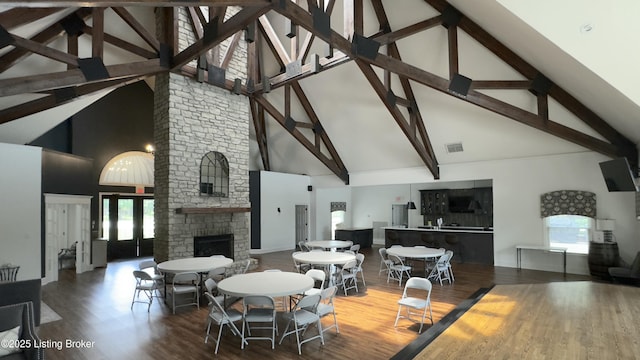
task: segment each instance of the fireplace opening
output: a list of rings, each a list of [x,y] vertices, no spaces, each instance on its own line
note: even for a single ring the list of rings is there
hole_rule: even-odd
[[[194,237],[194,257],[207,257],[213,255],[223,255],[226,257],[233,259],[234,257],[234,238],[233,234],[225,234],[221,235],[214,235],[198,236]]]

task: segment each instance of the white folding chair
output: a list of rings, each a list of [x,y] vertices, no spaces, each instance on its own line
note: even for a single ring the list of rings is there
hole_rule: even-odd
[[[326,273],[322,270],[318,269],[310,269],[304,274],[314,279],[314,287],[304,292],[305,296],[309,295],[320,294],[324,286],[325,281],[326,277]]]
[[[216,323],[219,327],[218,335],[216,341],[216,347],[214,353],[217,354],[223,329],[226,324],[234,335],[241,337],[242,344],[243,346],[245,342],[240,331],[233,322],[242,320],[243,315],[238,310],[232,309],[225,310],[220,304],[218,300],[209,293],[205,293],[205,296],[209,302],[210,310],[208,316],[208,323],[206,335],[204,342],[207,343],[210,333],[211,324]]]
[[[277,328],[275,300],[268,296],[254,295],[244,297],[243,302],[243,317],[242,336],[243,342],[240,348],[244,349],[244,341],[253,340],[269,340],[272,344],[272,350],[275,346],[275,339]],[[251,330],[271,330],[271,336],[251,336]],[[258,323],[263,325],[257,326],[251,326],[252,323]]]
[[[349,250],[355,252],[353,253],[358,253],[360,249],[361,246],[359,244],[355,244],[350,246]]]
[[[339,276],[341,285],[343,289],[345,295],[348,295],[348,290],[354,289],[359,292],[357,284],[357,260],[354,259],[349,261],[343,265]]]
[[[445,252],[445,254],[440,257],[431,271],[427,278],[427,279],[435,281],[439,281],[440,285],[443,286],[443,280],[448,280],[451,285],[452,282],[449,270],[449,266],[448,262],[451,255],[452,257],[452,252],[450,253]]]
[[[407,278],[411,277],[410,272],[412,267],[405,265],[401,258],[397,256],[392,254],[387,254],[390,261],[389,270],[387,278],[387,284],[390,279],[398,280],[400,286],[403,278],[406,273]]]
[[[366,284],[364,276],[364,272],[362,268],[362,264],[363,264],[365,257],[365,255],[361,253],[357,253],[356,256],[357,266],[355,271],[361,275],[363,286],[366,286]]]
[[[283,314],[283,317],[287,320],[287,324],[279,343],[281,344],[285,337],[295,332],[299,355],[301,355],[301,344],[320,338],[322,346],[324,343],[323,332],[320,317],[317,312],[317,308],[321,297],[318,293],[315,295],[305,296],[298,302],[290,312]],[[308,327],[315,323],[318,330],[318,335],[301,340],[302,333],[306,331]],[[293,328],[290,332],[288,330],[293,324]]]
[[[389,271],[389,267],[392,262],[388,259],[387,252],[386,248],[381,247],[378,251],[381,258],[379,271],[379,275],[384,272],[388,273]]]
[[[324,332],[334,327],[336,328],[336,333],[339,333],[339,330],[335,310],[334,299],[337,292],[337,286],[333,285],[322,290],[321,294],[321,298],[319,303],[317,307],[317,313],[321,318],[326,316],[330,314],[333,316],[333,320],[334,324],[327,327],[323,327],[322,331]]]
[[[131,305],[131,309],[133,309],[133,305],[137,302],[144,303],[148,304],[148,312],[150,309],[150,307],[153,301],[154,293],[157,289],[157,283],[153,279],[147,272],[140,270],[134,270],[133,275],[136,280],[136,284],[132,301]],[[148,297],[148,301],[137,300],[139,297],[141,291]]]
[[[415,322],[415,320],[411,318],[411,315],[417,316],[421,316],[419,333],[421,333],[426,315],[427,309],[429,310],[429,318],[433,326],[432,312],[430,300],[430,296],[432,285],[430,281],[424,278],[418,277],[411,277],[406,282],[402,297],[398,302],[399,307],[394,325],[396,328],[399,318],[405,318]],[[426,296],[420,297],[408,296],[408,289],[419,290],[426,291]],[[401,315],[401,313],[403,306],[406,311],[406,315]],[[416,312],[411,310],[421,310],[421,312]]]
[[[453,273],[451,264],[451,260],[453,256],[453,252],[452,250],[448,250],[444,253],[449,253],[449,256],[446,262],[448,270],[449,270],[450,281],[455,283],[455,279]]]
[[[154,296],[158,297],[162,297],[162,294],[160,294],[160,290],[164,284],[164,275],[159,271],[157,267],[157,263],[153,260],[143,260],[138,265],[139,270],[143,271],[150,275],[151,278],[156,282],[157,286],[154,292]]]
[[[172,301],[172,308],[174,315],[176,307],[195,305],[199,308],[199,287],[200,275],[195,272],[182,272],[174,275],[171,289]],[[181,295],[185,295],[186,294],[192,294],[192,298],[190,302],[181,304],[176,304],[176,298]]]

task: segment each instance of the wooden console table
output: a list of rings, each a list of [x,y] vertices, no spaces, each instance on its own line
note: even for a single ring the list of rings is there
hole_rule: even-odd
[[[516,245],[517,255],[517,267],[519,271],[521,268],[521,250],[525,249],[526,250],[534,250],[550,252],[555,252],[563,254],[563,271],[566,276],[566,258],[567,248],[561,247],[538,246],[534,245]]]

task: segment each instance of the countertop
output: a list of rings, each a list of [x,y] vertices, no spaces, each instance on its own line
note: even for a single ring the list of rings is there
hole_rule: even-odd
[[[493,228],[491,227],[486,228],[482,227],[460,226],[443,226],[439,229],[432,227],[413,227],[409,228],[403,227],[394,226],[390,227],[383,227],[383,229],[397,230],[414,231],[439,232],[448,232],[471,233],[493,233]]]

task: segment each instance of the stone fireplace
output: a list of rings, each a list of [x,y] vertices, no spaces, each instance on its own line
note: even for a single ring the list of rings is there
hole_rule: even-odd
[[[232,235],[232,249],[228,249],[236,262],[249,258],[250,241],[249,202],[249,133],[250,111],[248,99],[225,90],[175,73],[169,73],[156,76],[154,99],[155,183],[155,214],[156,234],[154,246],[154,258],[158,261],[195,256],[194,238],[206,236]],[[213,151],[223,154],[228,161],[229,184],[228,194],[217,196],[201,193],[200,178],[200,165],[204,156]],[[246,44],[241,40],[234,52],[233,59],[226,70],[227,78],[246,78]],[[181,38],[190,34],[182,34],[186,15],[181,9]],[[229,44],[222,43],[222,48]]]
[[[223,255],[229,258],[234,258],[234,238],[233,234],[225,234],[221,235],[216,235],[194,236],[194,257],[208,257],[214,255]]]

